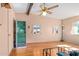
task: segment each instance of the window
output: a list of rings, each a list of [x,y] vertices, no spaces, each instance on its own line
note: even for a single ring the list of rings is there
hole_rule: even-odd
[[[79,21],[78,21],[73,24],[71,33],[74,34],[79,35]]]
[[[36,34],[40,32],[40,25],[39,24],[35,24],[34,26],[33,24],[33,33]]]

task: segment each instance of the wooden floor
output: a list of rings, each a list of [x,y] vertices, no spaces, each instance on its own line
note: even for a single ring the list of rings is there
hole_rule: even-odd
[[[45,42],[43,43],[32,43],[26,44],[28,45],[24,48],[21,48],[13,49],[10,55],[11,56],[43,56],[43,49],[46,48],[52,48],[57,46],[58,45],[63,44],[61,45],[65,44],[63,45],[67,45],[77,48],[79,48],[79,46],[71,43],[65,42],[61,43],[63,42]],[[56,51],[55,51],[51,54],[54,56],[56,56]]]

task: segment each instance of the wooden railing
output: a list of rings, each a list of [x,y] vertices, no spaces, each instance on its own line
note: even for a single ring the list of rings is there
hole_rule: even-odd
[[[58,51],[54,53],[56,53],[61,52],[66,52],[65,48],[68,48],[66,47],[55,47],[53,48],[47,48],[43,49],[43,56],[52,56],[52,52],[53,53],[55,52],[53,50],[57,49],[56,50]]]
[[[55,48],[47,48],[43,49],[43,56],[51,56],[52,50]]]

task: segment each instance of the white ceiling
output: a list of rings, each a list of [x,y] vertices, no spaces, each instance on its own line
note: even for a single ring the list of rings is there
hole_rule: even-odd
[[[12,4],[13,6],[13,10],[17,13],[25,13],[27,8],[27,3],[14,3]]]
[[[51,14],[47,14],[46,17],[52,17],[50,18],[54,17],[52,18],[62,19],[74,16],[79,15],[79,3],[59,3],[59,5],[58,3],[59,7],[51,10],[50,11],[54,12]],[[13,10],[17,13],[25,13],[27,9],[27,5],[29,4],[25,3],[13,3]],[[40,6],[39,8],[40,3],[35,3],[32,8],[31,11],[31,13],[33,13],[37,15],[39,15],[40,14],[39,9],[40,11]],[[48,7],[50,7],[54,5],[58,5],[54,3],[49,3],[45,5]]]

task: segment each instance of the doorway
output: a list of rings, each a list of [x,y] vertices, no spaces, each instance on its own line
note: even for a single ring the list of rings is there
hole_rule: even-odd
[[[26,45],[26,21],[14,21],[14,48],[21,47],[27,46]]]

